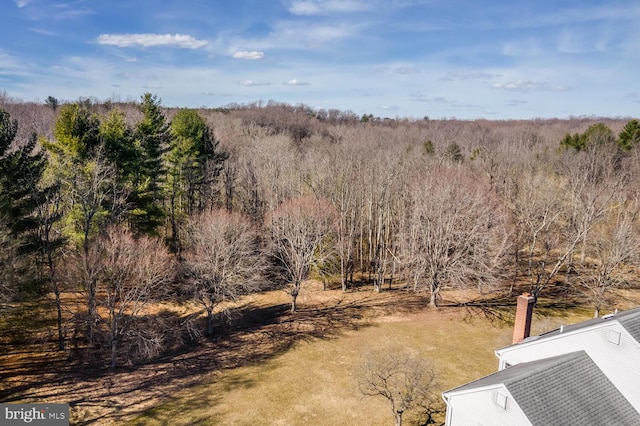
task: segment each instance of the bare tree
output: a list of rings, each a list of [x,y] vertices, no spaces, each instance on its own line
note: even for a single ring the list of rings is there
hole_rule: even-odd
[[[95,263],[96,259],[90,253],[93,240],[103,227],[114,210],[114,206],[120,203],[124,196],[116,187],[115,169],[98,155],[95,160],[89,161],[82,167],[75,166],[68,164],[62,166],[69,175],[60,177],[65,184],[64,190],[68,195],[70,203],[67,207],[67,221],[69,225],[67,231],[79,246],[80,277],[80,283],[86,291],[87,303],[87,335],[89,342],[93,342],[93,333],[97,317],[96,288],[100,265]]]
[[[396,348],[371,350],[364,354],[362,362],[356,373],[359,387],[363,395],[384,398],[389,402],[395,426],[402,426],[403,416],[406,412],[422,407],[428,407],[437,397],[435,390],[436,385],[436,374],[430,363],[418,355],[409,351]]]
[[[403,230],[405,247],[403,260],[415,282],[425,279],[430,296],[430,306],[435,307],[441,291],[444,285],[455,285],[464,286],[490,284],[499,272],[499,265],[506,247],[506,234],[503,215],[499,204],[487,185],[467,173],[455,169],[440,167],[416,178],[411,190],[411,206],[409,225]]]
[[[593,316],[598,317],[600,311],[608,302],[608,293],[610,289],[625,283],[624,268],[635,260],[640,252],[640,236],[638,232],[638,200],[617,205],[617,208],[613,209],[601,223],[594,228],[589,241],[589,257],[594,264],[581,264],[579,271],[579,284],[590,296],[595,311]]]
[[[271,212],[268,218],[268,223],[272,238],[273,252],[290,284],[291,306],[291,312],[296,312],[296,302],[303,281],[307,279],[312,268],[323,264],[327,258],[333,255],[331,240],[335,225],[335,214],[331,204],[325,200],[307,196],[293,199],[286,202]]]
[[[119,345],[129,336],[141,337],[134,328],[137,318],[143,311],[147,303],[153,300],[157,300],[164,290],[163,285],[172,280],[172,257],[161,240],[147,237],[134,238],[130,232],[120,227],[109,227],[90,250],[96,264],[100,265],[97,281],[101,291],[98,296],[106,311],[105,323],[107,330],[107,342],[110,349],[110,367],[115,368],[117,364]]]
[[[540,171],[529,174],[522,173],[511,195],[516,227],[521,230],[519,234],[520,251],[524,253],[524,257],[526,261],[526,274],[528,278],[531,292],[537,300],[541,292],[560,271],[567,261],[579,240],[574,236],[566,237],[567,209],[567,196],[566,192],[553,177],[544,172]]]
[[[321,193],[331,201],[337,213],[335,246],[338,257],[342,291],[347,291],[347,282],[353,280],[356,235],[359,218],[362,208],[358,192],[361,188],[357,184],[358,176],[362,171],[362,158],[354,149],[338,149],[334,148],[332,152],[328,153],[321,158],[325,160],[321,169],[326,170],[325,181]]]
[[[187,249],[185,253],[185,261],[191,278],[189,291],[197,302],[203,306],[207,314],[207,334],[212,335],[214,331],[214,310],[221,302],[237,300],[241,296],[258,290],[264,273],[265,263],[261,241],[257,230],[250,220],[241,215],[221,210],[214,210],[191,218],[187,226],[189,236]]]
[[[543,290],[562,272],[573,267],[573,259],[577,249],[582,246],[579,262],[583,265],[588,236],[592,229],[606,214],[615,198],[625,186],[627,179],[625,174],[617,170],[617,159],[614,147],[595,145],[580,152],[567,152],[555,162],[557,170],[540,167],[536,170],[524,171],[518,176],[518,182],[513,187],[509,197],[513,208],[515,225],[518,230],[520,250],[524,255],[527,263],[526,270],[531,292],[537,300]]]

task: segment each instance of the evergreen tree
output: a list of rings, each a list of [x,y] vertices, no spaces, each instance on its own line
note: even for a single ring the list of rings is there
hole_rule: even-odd
[[[573,135],[568,134],[561,140],[560,145],[562,149],[572,149],[576,151],[583,151],[588,148],[602,146],[615,142],[615,136],[609,127],[602,123],[590,125],[583,134],[577,133]]]
[[[21,286],[29,282],[36,285],[38,289],[41,282],[39,278],[40,267],[49,250],[57,248],[61,243],[52,238],[44,245],[42,230],[42,213],[47,199],[57,192],[58,188],[54,185],[42,185],[43,175],[47,166],[47,160],[43,151],[36,152],[37,137],[34,133],[25,145],[10,151],[17,133],[18,125],[16,120],[11,120],[8,113],[0,108],[0,217],[3,221],[5,235],[3,249],[9,251],[9,246],[16,257],[10,262],[13,269],[17,268]]]
[[[180,249],[179,227],[183,220],[211,203],[210,189],[214,181],[219,175],[228,154],[217,152],[217,143],[204,119],[194,109],[182,109],[174,117],[171,124],[171,137],[170,146],[165,158],[167,167],[167,177],[165,183],[165,191],[167,198],[167,211],[171,233],[170,242],[173,250],[179,253]]]
[[[161,110],[160,101],[156,96],[146,92],[142,97],[140,108],[144,116],[142,121],[137,124],[134,134],[135,144],[140,154],[138,166],[130,201],[134,209],[130,210],[132,228],[138,233],[154,234],[161,223],[164,216],[163,202],[161,189],[166,176],[166,170],[163,157],[168,147],[170,136],[170,126]]]
[[[104,146],[106,159],[117,168],[119,179],[124,183],[133,181],[140,163],[141,155],[140,151],[134,142],[134,138],[133,131],[126,122],[126,116],[124,112],[120,110],[114,109],[101,121],[99,129],[100,138]]]
[[[636,144],[640,143],[640,121],[636,119],[632,119],[627,123],[619,134],[618,144],[622,150],[628,151],[632,149]]]
[[[92,156],[100,144],[99,126],[100,122],[98,116],[89,112],[86,106],[76,103],[65,105],[61,108],[54,127],[54,131],[55,143],[49,143],[44,145],[48,150],[72,159],[76,162],[81,162]]]
[[[88,112],[88,105],[70,104],[62,107],[55,125],[55,140],[42,143],[50,153],[49,179],[53,182],[59,183],[62,196],[59,200],[50,199],[50,207],[43,217],[55,217],[62,214],[62,226],[64,235],[71,240],[73,250],[77,252],[78,266],[82,278],[79,283],[87,296],[87,313],[86,320],[88,341],[93,342],[97,318],[96,289],[98,272],[90,250],[96,238],[109,223],[117,219],[118,207],[124,204],[121,190],[118,186],[115,169],[107,157],[101,138],[99,117]],[[56,283],[54,275],[51,282]]]
[[[35,253],[39,248],[37,236],[38,221],[36,217],[36,212],[41,202],[41,195],[38,186],[47,163],[43,152],[35,153],[37,138],[35,134],[22,146],[10,152],[9,151],[17,133],[17,120],[11,120],[8,113],[0,108],[0,216],[5,219],[10,235],[19,242],[19,252],[26,254]]]

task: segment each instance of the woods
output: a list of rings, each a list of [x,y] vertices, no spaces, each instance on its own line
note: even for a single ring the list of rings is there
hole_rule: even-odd
[[[569,293],[583,293],[597,311],[606,307],[608,290],[636,280],[640,242],[638,231],[638,120],[587,119],[512,121],[481,121],[384,119],[275,103],[231,106],[219,109],[179,109],[163,107],[158,97],[146,92],[138,102],[120,103],[89,101],[37,105],[3,99],[0,105],[0,301],[5,312],[21,300],[52,294],[56,303],[58,349],[97,350],[103,363],[112,367],[160,355],[167,340],[159,329],[173,327],[172,332],[197,337],[191,316],[177,318],[169,325],[150,314],[153,304],[191,302],[204,320],[199,329],[209,336],[216,334],[216,317],[226,304],[253,292],[280,287],[290,295],[292,316],[299,308],[298,297],[310,277],[347,291],[364,285],[380,293],[397,283],[406,291],[425,294],[425,303],[435,308],[446,300],[446,290],[470,288],[506,294],[523,287],[537,298]],[[72,311],[64,295],[74,294],[82,300],[82,309]]]

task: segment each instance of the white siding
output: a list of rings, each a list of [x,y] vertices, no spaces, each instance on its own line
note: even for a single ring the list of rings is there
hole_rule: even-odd
[[[498,385],[490,388],[483,388],[462,392],[458,394],[449,395],[446,426],[531,426],[531,424],[506,388],[502,385]],[[499,406],[495,399],[497,391],[508,397],[506,410]]]
[[[500,359],[500,365],[506,363],[513,365],[581,350],[585,350],[595,363],[636,409],[640,412],[640,350],[640,346],[617,321],[608,321],[596,326],[560,334],[555,336],[545,337],[505,348],[496,352]],[[620,333],[620,344],[610,343],[611,337],[616,333]]]

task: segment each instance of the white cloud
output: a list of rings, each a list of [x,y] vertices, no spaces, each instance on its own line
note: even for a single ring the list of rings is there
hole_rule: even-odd
[[[12,56],[11,55],[0,50],[0,71],[13,70],[19,70],[23,65],[19,63],[18,59]]]
[[[198,40],[189,35],[177,34],[173,35],[169,34],[100,34],[96,40],[97,44],[112,45],[120,47],[132,47],[136,46],[149,47],[161,46],[181,48],[192,49],[196,49],[201,48],[209,44],[206,40]]]
[[[473,80],[477,79],[481,80],[486,80],[494,78],[499,77],[499,75],[483,72],[477,71],[479,72],[469,71],[465,71],[461,72],[448,72],[446,76],[441,78],[441,81]]]
[[[303,81],[301,81],[296,79],[292,79],[283,83],[284,85],[293,86],[306,86],[310,85],[310,83]]]
[[[421,71],[417,67],[409,65],[410,66],[402,66],[395,68],[394,72],[398,74],[419,74]]]
[[[427,95],[420,92],[418,92],[411,95],[410,96],[410,100],[414,101],[423,102],[428,102],[442,104],[447,104],[451,102],[447,99],[441,96],[435,97],[431,97]]]
[[[247,87],[262,86],[266,86],[271,85],[271,83],[265,82],[257,82],[252,80],[246,79],[248,80],[242,80],[238,82],[239,85]]]
[[[523,92],[540,91],[555,91],[557,92],[570,90],[570,88],[563,86],[551,86],[544,82],[536,82],[536,81],[520,79],[515,81],[503,82],[496,83],[492,85],[493,88],[506,90]]]
[[[28,5],[29,4],[29,0],[14,0],[14,2],[18,8],[22,8]]]
[[[373,71],[380,73],[393,73],[403,75],[414,74],[418,74],[422,72],[418,67],[411,65],[404,65],[396,66],[384,65],[382,66],[377,66]]]
[[[528,103],[526,101],[516,99],[508,99],[504,101],[506,105],[511,106],[517,106]]]
[[[31,28],[32,31],[39,34],[47,36],[55,36],[58,35],[54,32],[37,28]]]
[[[363,33],[367,28],[367,24],[362,22],[349,24],[345,23],[324,23],[302,22],[294,20],[276,22],[272,27],[272,31],[262,39],[249,39],[237,38],[229,39],[221,38],[212,42],[217,50],[225,50],[230,55],[243,51],[249,46],[260,52],[271,49],[302,49],[302,50],[323,48],[328,44],[348,39]]]
[[[233,54],[233,58],[239,59],[250,60],[259,60],[264,58],[264,53],[259,51],[239,51]]]
[[[299,15],[314,15],[334,13],[348,13],[366,10],[372,7],[370,2],[366,2],[355,0],[293,0],[290,5],[289,10],[292,14]]]
[[[640,92],[633,92],[625,95],[625,98],[635,103],[640,103]]]
[[[515,16],[509,23],[509,27],[514,28],[529,28],[555,26],[566,26],[570,24],[581,23],[595,21],[604,21],[633,20],[637,15],[637,8],[631,8],[621,5],[604,4],[591,7],[582,6],[573,8],[558,8],[548,13],[538,14],[531,14]]]

